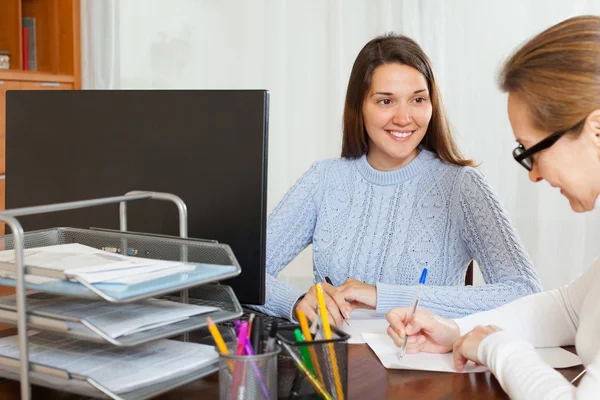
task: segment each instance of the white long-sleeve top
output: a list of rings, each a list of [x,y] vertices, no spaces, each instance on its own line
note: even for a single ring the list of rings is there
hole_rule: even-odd
[[[600,258],[594,262],[590,268],[573,282],[561,288],[524,297],[499,308],[455,320],[460,327],[461,335],[465,334],[476,326],[493,324],[504,330],[487,336],[480,344],[478,350],[479,360],[490,369],[511,399],[543,400],[558,399],[600,399]],[[573,385],[538,356],[533,347],[549,347],[575,345],[579,356],[587,370],[578,387]]]

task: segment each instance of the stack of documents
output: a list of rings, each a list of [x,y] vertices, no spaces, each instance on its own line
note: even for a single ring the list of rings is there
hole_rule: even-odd
[[[27,306],[30,315],[57,319],[61,321],[83,322],[87,326],[95,330],[102,332],[107,336],[114,339],[125,336],[186,320],[195,315],[199,315],[219,310],[215,307],[194,305],[156,299],[148,299],[133,303],[115,305],[104,301],[100,301],[72,298],[43,293],[37,293],[27,296]],[[10,296],[0,297],[0,319],[2,316],[1,310],[16,312],[16,296]]]
[[[160,340],[134,347],[122,348],[76,340],[50,333],[33,333],[29,339],[30,362],[35,366],[43,366],[60,369],[68,372],[72,375],[80,375],[91,379],[114,393],[127,393],[154,384],[179,377],[217,362],[218,355],[213,346],[167,340]],[[17,335],[0,339],[0,370],[9,371],[14,368],[11,361],[19,358],[19,353]]]
[[[91,284],[102,283],[130,285],[149,281],[173,274],[194,270],[199,264],[186,262],[157,260],[137,257],[131,257],[102,250],[76,243],[58,245],[24,249],[25,263],[27,273],[44,277],[41,282],[39,278],[35,283],[47,282],[47,278],[78,281],[84,281]],[[14,279],[15,257],[14,250],[0,251],[0,266],[1,276]]]

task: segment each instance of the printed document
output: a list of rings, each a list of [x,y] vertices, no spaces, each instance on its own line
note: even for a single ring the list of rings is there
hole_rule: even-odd
[[[177,261],[158,260],[136,257],[131,257],[98,249],[77,243],[65,244],[24,249],[25,264],[31,274],[60,279],[82,280],[92,284],[102,282],[118,284],[132,284],[151,280],[161,276],[193,270],[199,264]],[[12,273],[16,263],[14,250],[0,251],[0,268]],[[8,275],[4,272],[3,276],[15,277]]]
[[[216,307],[187,304],[171,301],[155,299],[149,299],[133,303],[119,304],[115,305],[107,302],[66,297],[43,293],[34,293],[27,297],[28,310],[34,315],[53,317],[64,320],[83,320],[97,328],[113,339],[139,332],[170,324],[187,319],[192,316],[220,310]],[[0,308],[16,311],[16,298],[14,294],[10,296],[0,297]]]
[[[30,336],[30,362],[37,364],[62,369],[71,373],[88,377],[115,393],[127,393],[140,388],[184,375],[217,362],[218,355],[213,346],[167,340],[160,340],[133,347],[116,347],[77,340],[51,333],[38,333]],[[0,339],[0,356],[18,359],[19,353],[17,335]]]

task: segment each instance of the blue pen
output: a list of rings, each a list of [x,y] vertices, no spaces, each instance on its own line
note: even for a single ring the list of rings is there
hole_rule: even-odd
[[[421,275],[419,282],[417,286],[415,299],[411,314],[408,319],[409,322],[415,313],[419,303],[422,292],[423,285],[425,284],[427,273],[427,268],[424,268]],[[408,335],[405,334],[404,342],[400,350],[399,358],[402,358],[405,354],[408,339]]]

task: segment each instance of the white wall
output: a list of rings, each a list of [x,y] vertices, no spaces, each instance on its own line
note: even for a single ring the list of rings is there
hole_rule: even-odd
[[[419,42],[432,59],[459,144],[466,154],[482,163],[481,168],[506,205],[519,233],[535,263],[546,289],[556,287],[575,277],[595,256],[600,232],[599,215],[576,215],[570,211],[567,201],[545,184],[534,185],[528,182],[526,172],[511,159],[514,144],[505,111],[505,97],[495,86],[498,68],[514,47],[532,35],[561,20],[580,13],[600,13],[600,1],[528,0],[483,1],[473,0],[398,0],[311,0],[295,1],[273,0],[106,0],[102,2],[86,0],[83,7],[84,88],[182,88],[187,89],[265,88],[271,91],[270,145],[268,208],[272,209],[290,186],[315,160],[339,156],[341,140],[341,117],[346,84],[353,61],[361,47],[374,36],[391,30],[409,35]],[[310,283],[311,253],[309,249],[279,276],[302,287]]]

